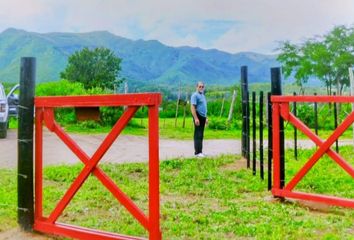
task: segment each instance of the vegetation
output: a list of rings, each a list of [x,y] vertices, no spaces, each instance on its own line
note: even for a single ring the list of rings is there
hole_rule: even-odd
[[[91,50],[86,47],[81,50],[75,52],[68,58],[68,64],[65,70],[60,74],[62,79],[66,79],[73,82],[78,82],[82,83],[85,89],[89,89],[97,87],[103,88],[113,89],[118,86],[122,82],[118,78],[118,74],[121,69],[120,65],[121,59],[119,58],[109,49],[101,47]]]
[[[283,72],[286,77],[294,76],[297,84],[303,88],[305,83],[312,77],[315,77],[321,80],[327,88],[327,94],[331,96],[332,90],[332,86],[337,86],[337,93],[341,94],[345,86],[349,86],[348,68],[354,66],[354,27],[338,26],[331,30],[328,34],[321,36],[317,36],[311,39],[306,40],[300,44],[294,44],[287,41],[281,43],[279,49],[281,52],[276,59],[283,64]]]
[[[160,184],[161,192],[161,225],[164,239],[238,239],[242,238],[263,239],[352,239],[354,228],[353,222],[354,212],[344,208],[326,208],[319,211],[295,202],[273,200],[270,193],[266,189],[267,180],[261,181],[258,176],[253,177],[250,170],[245,169],[245,162],[238,157],[229,155],[216,158],[198,159],[177,159],[161,162],[160,166],[161,176]],[[117,202],[93,175],[88,179],[69,205],[60,220],[62,222],[132,235],[146,236],[146,232]],[[343,175],[338,167],[332,162],[325,159],[316,165],[303,184],[299,186],[299,190],[320,193],[328,193],[350,198],[354,197],[351,177]],[[99,165],[131,198],[141,208],[147,213],[147,177],[148,173],[147,164],[137,163],[120,165],[112,164]],[[46,167],[44,171],[44,214],[47,216],[83,167],[80,163],[72,166],[60,166]],[[0,201],[3,207],[0,208],[0,232],[16,226],[16,174],[14,170],[0,170],[1,175],[0,182]],[[298,161],[289,160],[286,164],[287,168],[286,177],[291,176],[311,154],[311,150],[305,150]],[[354,153],[351,148],[340,149],[346,158]],[[287,157],[292,152],[287,152]]]
[[[241,114],[241,104],[239,88],[237,86],[229,87],[220,87],[212,87],[207,93],[208,101],[208,106],[209,124],[206,129],[205,135],[206,139],[218,139],[222,138],[235,139],[240,139],[242,123]],[[191,139],[193,132],[193,127],[189,103],[184,102],[179,106],[178,119],[175,118],[176,112],[176,96],[170,93],[165,96],[161,106],[159,114],[160,118],[160,136],[164,138],[185,139]],[[95,133],[107,133],[125,110],[121,107],[100,107],[101,122],[77,122],[74,108],[59,108],[55,110],[56,119],[68,132]],[[98,87],[89,89],[85,89],[82,83],[61,80],[57,82],[51,82],[38,84],[36,90],[36,96],[81,95],[104,94],[109,92]],[[321,137],[325,137],[330,135],[334,127],[334,107],[327,104],[318,104],[318,120]],[[125,129],[123,134],[146,135],[148,130],[147,107],[141,107],[132,120]],[[305,123],[313,129],[315,125],[314,118],[314,106],[310,104],[297,104],[297,116]],[[234,107],[234,113],[230,124],[228,121],[228,117],[231,100],[231,89],[237,89],[237,100]],[[351,110],[351,104],[341,104],[340,111],[338,110],[338,124],[342,121]],[[251,84],[249,90],[258,92],[268,88],[269,86],[262,84]],[[287,124],[285,133],[287,138],[293,139],[293,125]],[[343,138],[352,138],[352,133],[350,129],[344,133]],[[17,128],[17,121],[13,118],[10,122],[10,128]],[[291,85],[284,88],[291,92],[298,87]],[[257,118],[257,127],[259,123],[258,116],[259,106],[256,103]],[[297,137],[302,138],[308,138],[299,132]],[[264,123],[266,123],[266,111],[264,107]],[[264,129],[264,137],[267,137],[267,129]],[[184,109],[187,113],[184,119]],[[184,95],[181,99],[185,99]]]

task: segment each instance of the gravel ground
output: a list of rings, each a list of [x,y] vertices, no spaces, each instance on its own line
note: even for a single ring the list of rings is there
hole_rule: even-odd
[[[133,162],[144,162],[148,161],[148,141],[147,137],[142,136],[120,135],[111,147],[106,153],[100,162],[124,163]],[[74,164],[80,161],[55,134],[54,134],[45,129],[44,134],[44,148],[43,146],[44,165]],[[194,157],[193,140],[160,139],[159,144],[159,148],[160,160],[183,157]],[[0,168],[16,168],[17,162],[17,130],[9,130],[7,139],[0,139]],[[204,140],[204,152],[209,156],[214,156],[222,154],[241,154],[241,140],[220,139],[216,140]],[[91,157],[106,135],[103,134],[95,134],[91,135],[83,134],[70,134],[71,136],[86,153]],[[314,143],[310,140],[298,140],[298,144],[299,148],[309,148],[314,147]],[[286,148],[293,148],[293,141],[286,141]],[[352,144],[352,140],[344,140],[340,142],[341,145]],[[265,141],[263,146],[267,147],[267,142]],[[257,145],[260,143],[257,139]]]

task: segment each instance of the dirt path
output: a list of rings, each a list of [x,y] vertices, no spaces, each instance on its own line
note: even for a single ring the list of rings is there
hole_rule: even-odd
[[[148,159],[148,137],[140,136],[123,135],[119,137],[108,151],[100,162],[126,163],[129,162],[146,162]],[[64,145],[55,134],[48,131],[44,131],[44,165],[73,164],[79,162],[78,158]],[[184,140],[160,139],[159,143],[160,151],[160,160],[182,157],[193,157],[194,153],[192,140]],[[7,139],[0,139],[0,168],[16,168],[17,164],[17,132],[14,130],[9,130]],[[241,154],[241,140],[230,140],[220,139],[218,140],[204,140],[204,147],[205,153],[209,156],[214,156],[222,154]],[[83,150],[90,156],[92,155],[104,138],[104,134],[85,135],[81,134],[70,134]],[[299,140],[298,143],[299,148],[310,148],[315,146],[311,140]],[[286,141],[286,147],[290,148],[294,147],[292,141]],[[343,140],[340,145],[353,143],[349,140]],[[268,145],[265,140],[265,147]]]
[[[148,159],[148,137],[140,136],[123,135],[118,137],[114,144],[107,152],[100,162],[112,162],[116,163],[137,162],[146,162]],[[71,164],[79,162],[79,160],[55,134],[45,131],[44,136],[43,156],[45,165]],[[160,147],[160,160],[182,157],[193,157],[194,153],[192,140],[182,140],[160,139],[159,145]],[[0,139],[0,168],[15,168],[17,164],[17,134],[15,130],[10,130],[6,139]],[[222,154],[237,154],[241,153],[240,140],[205,140],[204,145],[205,153],[211,156]],[[70,134],[73,138],[86,153],[91,156],[105,137],[104,134],[85,135],[79,134]]]

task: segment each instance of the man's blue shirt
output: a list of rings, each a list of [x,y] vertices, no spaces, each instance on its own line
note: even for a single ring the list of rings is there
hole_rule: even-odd
[[[207,115],[207,102],[204,94],[197,91],[193,93],[191,97],[191,104],[196,106],[196,110],[198,113],[200,115],[204,117],[208,116]]]

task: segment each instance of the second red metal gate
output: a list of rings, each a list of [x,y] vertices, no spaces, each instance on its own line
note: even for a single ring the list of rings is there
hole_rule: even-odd
[[[350,113],[346,119],[333,132],[328,139],[324,141],[318,136],[298,118],[290,112],[289,103],[292,102],[315,102],[322,103],[326,102],[339,103],[354,103],[354,97],[340,96],[272,96],[271,98],[273,109],[272,124],[273,122],[273,164],[274,172],[273,176],[274,184],[272,190],[274,196],[300,199],[321,202],[328,204],[354,208],[354,199],[348,199],[331,196],[292,191],[296,186],[325,153],[354,179],[354,168],[343,158],[329,147],[342,135],[347,128],[353,124],[354,120],[354,112]],[[280,117],[289,122],[311,139],[318,147],[317,151],[312,156],[306,163],[284,187],[281,187],[280,171],[280,128],[279,130]]]

